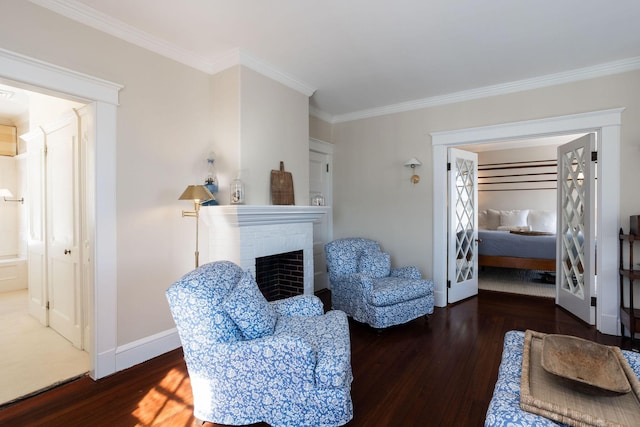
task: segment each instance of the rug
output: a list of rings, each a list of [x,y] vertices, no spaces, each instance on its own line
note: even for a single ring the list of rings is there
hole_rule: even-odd
[[[478,282],[478,289],[485,290],[510,293],[551,298],[555,298],[555,274],[542,271],[492,267],[484,267],[479,269]]]

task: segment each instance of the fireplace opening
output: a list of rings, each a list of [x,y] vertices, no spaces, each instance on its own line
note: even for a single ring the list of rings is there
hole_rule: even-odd
[[[294,251],[256,258],[256,281],[262,293],[268,301],[272,301],[302,294],[304,293],[304,273],[303,250]]]

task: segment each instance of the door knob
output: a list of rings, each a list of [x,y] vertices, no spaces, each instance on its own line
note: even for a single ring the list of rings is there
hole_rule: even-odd
[[[69,249],[65,249],[64,252],[65,256],[67,254],[71,254],[71,250]]]

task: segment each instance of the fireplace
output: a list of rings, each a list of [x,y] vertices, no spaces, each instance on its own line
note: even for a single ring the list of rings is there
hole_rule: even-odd
[[[256,281],[262,293],[268,301],[272,301],[302,294],[304,293],[304,275],[303,250],[294,251],[256,258],[255,262],[256,268]]]
[[[200,215],[208,232],[207,254],[201,254],[201,263],[222,260],[230,260],[255,276],[259,284],[256,259],[294,252],[301,252],[302,276],[302,289],[295,292],[306,294],[313,294],[314,261],[313,256],[313,223],[318,221],[328,212],[328,208],[315,206],[280,206],[229,205],[225,206],[206,206],[201,208]]]

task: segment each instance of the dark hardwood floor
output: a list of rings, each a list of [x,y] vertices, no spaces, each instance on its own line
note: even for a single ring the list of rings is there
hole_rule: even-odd
[[[438,308],[428,321],[420,319],[378,334],[366,325],[351,322],[354,418],[347,426],[481,426],[492,394],[500,361],[504,333],[510,330],[537,330],[542,332],[574,335],[610,345],[621,345],[620,338],[600,334],[555,305],[553,300],[482,291],[478,296],[446,308]],[[82,378],[22,401],[0,408],[0,426],[189,426],[193,423],[190,385],[180,348],[147,362],[98,381]],[[326,305],[329,295],[325,293],[320,296]],[[623,342],[623,348],[629,348],[629,339]]]

